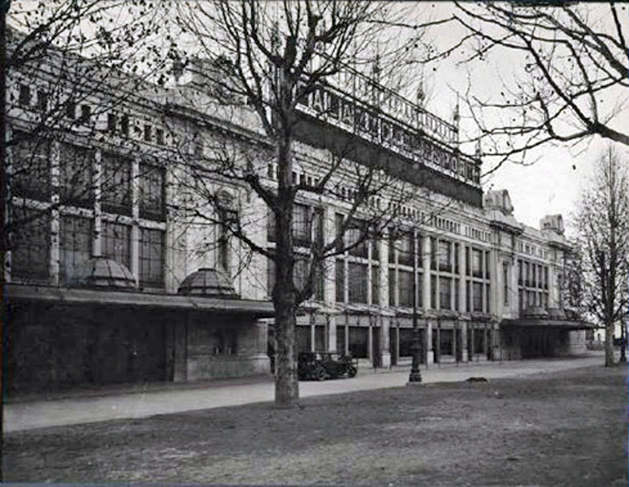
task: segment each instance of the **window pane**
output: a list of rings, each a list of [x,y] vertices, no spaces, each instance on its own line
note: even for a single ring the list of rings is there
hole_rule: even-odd
[[[142,227],[140,241],[140,281],[141,285],[151,287],[162,287],[164,282],[164,232],[160,230],[146,229]]]
[[[131,228],[129,225],[125,225],[112,222],[104,221],[103,226],[102,252],[103,256],[123,264],[129,269],[131,268],[130,249],[130,242]]]
[[[400,265],[414,266],[413,244],[413,235],[407,235],[398,240],[399,253],[398,256],[398,261]]]
[[[483,312],[483,287],[482,283],[478,283],[474,282],[473,285],[473,311],[478,312]]]
[[[372,299],[371,303],[375,305],[379,305],[380,295],[380,277],[379,272],[380,270],[378,266],[373,266],[371,269],[372,294]]]
[[[336,302],[345,302],[345,297],[344,293],[345,287],[345,269],[343,260],[336,260]]]
[[[412,281],[413,273],[411,272],[399,270],[398,272],[399,306],[408,307],[413,307],[413,283]]]
[[[16,132],[13,139],[17,142],[12,151],[12,163],[11,188],[13,195],[36,199],[47,199],[50,194],[50,173],[49,169],[50,145],[48,140],[41,138],[30,137],[22,133]]]
[[[452,299],[451,286],[452,281],[450,278],[440,277],[439,281],[440,293],[440,308],[448,310],[451,309],[451,303]]]
[[[77,278],[81,277],[79,274],[81,268],[90,258],[92,254],[92,219],[75,216],[64,215],[61,217],[60,240],[60,278],[62,282],[69,284],[76,283]]]
[[[441,271],[452,272],[452,264],[451,243],[444,241],[439,241],[438,259],[439,265],[439,270]]]
[[[272,297],[273,290],[275,283],[275,262],[271,259],[267,259],[267,296]]]
[[[311,241],[309,207],[298,204],[294,204],[293,215],[292,228],[294,243],[297,245],[310,245]]]
[[[67,144],[62,144],[60,154],[60,195],[62,203],[84,204],[89,205],[93,202],[92,180],[93,168],[93,152],[88,149]]]
[[[49,276],[50,220],[47,212],[15,207],[12,222],[13,237],[11,257],[11,276],[31,279],[44,279]]]
[[[472,249],[472,275],[475,277],[483,277],[483,254],[480,250]]]
[[[102,158],[102,179],[101,183],[102,201],[103,209],[106,211],[127,214],[131,214],[130,179],[131,163],[129,160],[119,156],[105,153]]]
[[[140,180],[140,215],[145,218],[150,218],[160,220],[165,218],[164,196],[165,190],[165,169],[161,167],[143,165],[141,169]]]
[[[367,272],[368,268],[366,264],[349,263],[348,268],[348,274],[349,303],[367,303],[367,287],[368,283]]]

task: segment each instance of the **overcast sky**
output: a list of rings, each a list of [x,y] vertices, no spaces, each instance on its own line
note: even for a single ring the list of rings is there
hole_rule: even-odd
[[[505,165],[483,181],[485,189],[506,189],[510,192],[516,218],[528,225],[538,227],[539,221],[544,215],[560,213],[568,220],[577,202],[581,188],[585,187],[592,173],[594,164],[609,144],[598,136],[574,147],[547,147],[535,154],[531,154],[530,162],[537,160],[535,164],[525,167],[512,164]],[[471,73],[472,90],[478,94],[489,94],[500,87],[500,78],[508,78],[518,60],[512,53],[496,56],[489,61],[472,65],[457,65],[457,56],[439,62],[427,71],[431,77],[428,81],[430,94],[428,108],[444,118],[451,119],[450,115],[456,103],[456,92],[464,93]],[[448,2],[416,3],[417,18],[439,18],[452,12],[453,6]],[[449,45],[461,37],[462,31],[454,26],[441,26],[434,31],[433,40],[438,47]],[[624,111],[615,119],[614,126],[629,134],[629,114],[626,105]],[[615,93],[606,102],[610,106],[627,97],[627,93]],[[616,143],[617,150],[629,166],[629,149]],[[598,4],[588,8],[601,9],[593,14],[607,15],[607,6]]]

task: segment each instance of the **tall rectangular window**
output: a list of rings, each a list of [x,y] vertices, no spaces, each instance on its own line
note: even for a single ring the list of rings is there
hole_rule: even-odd
[[[396,271],[394,267],[390,267],[388,272],[389,292],[389,306],[398,306],[395,298],[396,275]]]
[[[336,290],[336,302],[342,303],[345,302],[345,264],[344,260],[337,259],[335,268],[336,268],[335,276]]]
[[[366,229],[363,223],[359,221],[354,221],[346,231],[345,238],[346,245],[349,249],[349,254],[357,257],[368,258],[368,247],[369,241],[367,238],[367,234]]]
[[[388,243],[388,255],[390,265],[395,263],[395,257],[397,244],[397,240],[392,239],[394,238],[389,238]],[[394,232],[394,230],[390,230],[390,234]]]
[[[522,260],[518,260],[518,283],[520,286],[523,285],[523,264]]]
[[[102,206],[105,211],[114,213],[131,214],[131,161],[118,155],[103,153],[102,162],[101,199]]]
[[[12,161],[11,192],[15,196],[44,200],[49,199],[51,186],[50,182],[50,143],[47,139],[35,137],[22,133],[16,132],[13,137],[16,142],[12,149]]]
[[[131,226],[107,221],[104,220],[102,234],[102,255],[123,264],[129,269],[131,268],[130,246],[131,244]]]
[[[404,236],[398,240],[398,263],[401,265],[414,266],[414,262],[413,235],[409,234]]]
[[[83,206],[92,206],[94,198],[92,187],[93,161],[93,152],[87,148],[79,147],[64,143],[61,145],[59,170],[60,168],[60,195],[62,203],[66,203]]]
[[[448,310],[452,309],[452,292],[451,287],[452,283],[452,279],[443,277],[440,277],[439,282],[440,308]]]
[[[437,251],[438,253],[437,245],[437,241],[434,237],[430,237],[430,241],[431,257],[430,262],[431,260],[431,269],[436,271],[437,267]]]
[[[378,305],[380,300],[380,283],[379,266],[371,266],[371,289],[372,291],[371,304]]]
[[[431,290],[430,294],[431,296],[431,308],[433,309],[437,309],[437,280],[436,276],[432,275],[430,280]]]
[[[482,251],[477,249],[472,249],[472,275],[475,277],[482,277],[483,268],[482,265]]]
[[[75,283],[80,276],[81,267],[89,260],[92,254],[92,220],[88,218],[68,215],[62,215],[60,221],[60,277],[61,281],[67,284]]]
[[[298,255],[297,254],[293,271],[293,282],[296,288],[301,291],[306,285],[310,270],[310,260],[307,256],[303,255]]]
[[[272,258],[267,258],[267,295],[272,298],[272,295],[276,280],[275,271],[275,262]],[[272,249],[268,249],[268,250],[272,252]]]
[[[398,273],[398,284],[399,306],[406,307],[413,307],[413,273],[411,272],[399,270]]]
[[[483,284],[475,282],[473,284],[473,311],[478,312],[483,312]]]
[[[348,277],[349,303],[367,303],[367,293],[368,279],[367,272],[368,268],[367,265],[349,262],[348,267]]]
[[[39,280],[48,278],[49,274],[50,252],[50,217],[48,212],[17,207],[14,210],[12,223],[13,227],[13,238],[11,254],[11,276]]]
[[[165,220],[165,168],[149,165],[142,165],[140,172],[140,217],[158,220]]]
[[[507,262],[503,262],[503,302],[504,306],[509,306],[509,269],[509,265]]]
[[[452,270],[452,262],[451,243],[446,241],[440,240],[439,243],[439,256],[438,254],[439,269],[440,271],[451,272]]]
[[[270,209],[268,209],[267,216],[267,240],[270,242],[276,242],[276,221],[274,212]]]
[[[295,204],[293,210],[292,231],[294,243],[297,245],[309,246],[311,242],[310,207],[299,204]]]
[[[164,232],[160,230],[142,228],[140,231],[139,259],[140,269],[140,284],[145,287],[163,287],[164,281],[165,249]]]

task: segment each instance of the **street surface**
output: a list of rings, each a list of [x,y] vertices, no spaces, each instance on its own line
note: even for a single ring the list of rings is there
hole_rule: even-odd
[[[4,406],[4,431],[8,433],[56,426],[92,423],[117,419],[145,418],[158,415],[272,401],[274,394],[272,379],[255,378],[250,380],[239,379],[179,387],[164,385],[161,389],[141,391],[136,388],[98,395],[90,394],[51,400],[44,399],[10,402]],[[470,377],[483,377],[490,379],[525,377],[532,374],[554,372],[602,364],[604,359],[600,353],[590,353],[577,358],[496,362],[483,362],[471,364],[445,364],[440,367],[432,364],[427,370],[422,367],[423,383],[464,381]],[[369,390],[400,387],[407,385],[409,371],[408,367],[390,370],[360,370],[357,378],[333,380],[321,382],[300,382],[300,397],[319,396]]]

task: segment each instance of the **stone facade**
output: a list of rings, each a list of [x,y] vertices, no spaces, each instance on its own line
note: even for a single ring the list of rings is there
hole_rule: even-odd
[[[272,253],[274,249],[274,222],[262,199],[242,185],[212,175],[200,182],[191,178],[190,167],[215,165],[221,149],[236,147],[249,154],[265,188],[277,185],[273,149],[250,107],[217,105],[205,87],[185,77],[165,88],[144,84],[115,106],[108,105],[112,94],[100,88],[74,107],[70,86],[58,93],[60,106],[78,111],[42,129],[36,98],[54,78],[54,70],[42,69],[31,76],[13,72],[9,85],[11,218],[17,228],[6,266],[12,312],[10,369],[15,390],[151,380],[178,381],[268,373],[273,355],[273,323],[270,299],[274,276],[272,263],[224,233],[221,218],[236,214],[252,242]],[[458,128],[382,87],[367,102],[360,92],[367,79],[347,68],[352,84],[332,83],[316,91],[300,105],[303,121],[295,147],[294,184],[316,185],[341,149],[347,160],[330,179],[324,193],[307,192],[298,197],[294,218],[297,252],[306,256],[313,237],[332,242],[356,195],[351,170],[354,164],[376,167],[398,181],[372,198],[358,217],[392,208],[399,214],[394,226],[406,230],[400,237],[368,241],[329,260],[322,268],[313,297],[303,305],[298,318],[297,349],[350,352],[368,366],[387,367],[410,362],[413,326],[419,326],[424,363],[505,359],[578,352],[581,348],[580,326],[547,316],[531,326],[518,322],[527,308],[560,309],[562,277],[567,246],[560,214],[543,218],[540,231],[515,221],[508,191],[481,191],[479,160],[458,151]],[[85,279],[85,267],[117,274]],[[410,197],[400,199],[400,186],[411,188]]]

